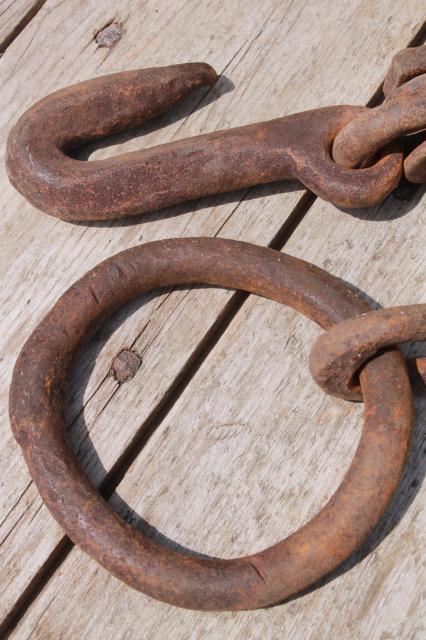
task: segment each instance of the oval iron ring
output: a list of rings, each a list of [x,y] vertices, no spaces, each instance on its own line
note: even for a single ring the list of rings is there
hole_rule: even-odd
[[[200,197],[285,179],[298,179],[317,195],[340,206],[349,207],[371,206],[383,200],[398,184],[402,170],[402,154],[396,151],[384,157],[373,167],[357,170],[348,169],[333,163],[330,151],[335,136],[342,127],[368,109],[354,106],[334,106],[180,140],[102,160],[80,161],[69,157],[69,151],[83,143],[137,125],[154,116],[166,111],[198,86],[215,84],[217,77],[215,71],[207,64],[193,63],[118,73],[87,81],[56,92],[37,103],[22,115],[9,134],[6,162],[10,182],[27,200],[44,212],[70,221],[105,220],[147,212]]]
[[[248,291],[289,305],[325,328],[369,309],[368,305],[341,281],[309,263],[270,249],[224,239],[197,238],[164,240],[129,249],[110,258],[90,271],[61,297],[28,339],[15,365],[10,395],[10,413],[14,435],[21,446],[31,474],[47,507],[72,540],[118,578],[153,597],[181,607],[204,610],[232,610],[251,609],[270,605],[302,590],[332,570],[351,554],[370,533],[382,515],[395,490],[404,466],[413,420],[411,389],[402,357],[396,348],[366,364],[361,376],[361,387],[365,404],[365,422],[356,454],[339,488],[319,513],[299,530],[274,546],[249,556],[231,559],[189,557],[160,545],[120,519],[89,482],[67,444],[63,417],[64,391],[70,365],[75,351],[94,324],[133,297],[157,287],[181,284],[204,283]]]

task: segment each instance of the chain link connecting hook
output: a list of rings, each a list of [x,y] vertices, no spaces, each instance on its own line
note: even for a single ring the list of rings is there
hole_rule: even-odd
[[[333,147],[333,158],[340,165],[349,168],[355,168],[367,162],[385,145],[407,133],[422,131],[426,128],[426,46],[403,49],[394,57],[384,83],[383,91],[386,99],[383,104],[356,117],[337,134]],[[426,183],[426,140],[408,154],[404,162],[405,177],[412,183]]]

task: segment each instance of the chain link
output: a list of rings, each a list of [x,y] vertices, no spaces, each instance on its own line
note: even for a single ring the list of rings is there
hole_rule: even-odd
[[[333,145],[333,158],[338,164],[347,168],[355,168],[363,166],[372,160],[377,152],[394,140],[406,134],[421,131],[426,128],[426,45],[414,48],[410,48],[398,53],[393,60],[384,83],[384,93],[386,98],[383,104],[359,115],[339,131]],[[426,142],[423,142],[407,156],[404,162],[405,177],[412,183],[426,183]]]

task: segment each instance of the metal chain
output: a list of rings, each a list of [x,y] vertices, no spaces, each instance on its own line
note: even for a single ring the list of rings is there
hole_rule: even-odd
[[[383,104],[360,115],[352,120],[339,131],[333,145],[333,158],[339,164],[347,168],[356,168],[371,160],[384,146],[405,134],[420,131],[426,128],[426,45],[414,48],[409,48],[398,53],[393,60],[384,84],[384,93],[386,98]],[[405,176],[411,183],[426,183],[426,143],[425,141],[405,158],[404,165]]]
[[[315,380],[323,390],[332,395],[351,400],[358,400],[362,399],[359,383],[359,374],[364,363],[372,358],[382,348],[405,342],[426,340],[426,304],[417,304],[376,310],[339,323],[321,335],[312,348],[310,356],[310,370]],[[418,373],[423,377],[426,371],[426,357],[415,359],[414,364]]]

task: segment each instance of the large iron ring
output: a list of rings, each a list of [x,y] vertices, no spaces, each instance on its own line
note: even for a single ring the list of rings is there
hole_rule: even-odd
[[[249,556],[232,559],[189,557],[155,542],[120,519],[91,484],[80,467],[67,442],[63,413],[67,375],[75,352],[95,324],[131,298],[155,288],[180,284],[204,283],[248,291],[290,305],[325,328],[369,310],[368,305],[343,282],[310,264],[273,250],[231,240],[200,238],[159,241],[130,249],[111,257],[90,271],[61,297],[28,339],[15,366],[10,395],[10,413],[13,431],[22,449],[31,474],[48,509],[73,541],[119,579],[153,597],[181,607],[204,610],[231,610],[252,609],[276,603],[307,587],[332,570],[351,554],[370,533],[380,519],[396,488],[404,466],[413,420],[412,398],[406,369],[399,351],[393,348],[366,364],[360,376],[360,384],[365,405],[364,427],[354,459],[339,488],[319,513],[297,531],[274,546]]]

